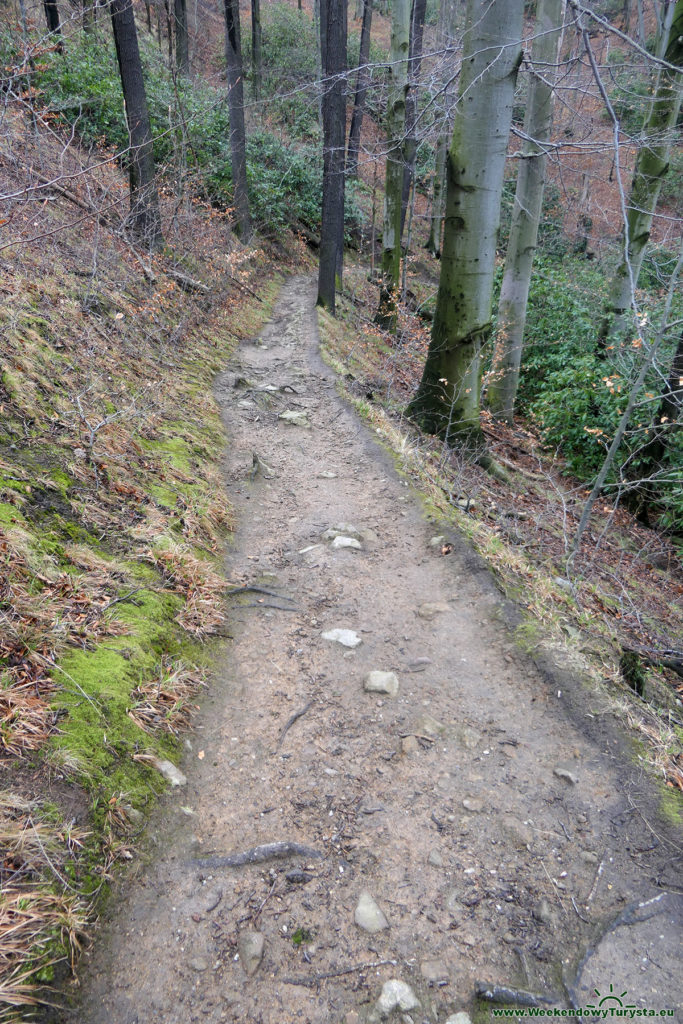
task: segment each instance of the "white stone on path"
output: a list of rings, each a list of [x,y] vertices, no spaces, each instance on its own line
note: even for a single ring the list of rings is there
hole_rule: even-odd
[[[335,628],[322,633],[322,638],[331,641],[336,642],[348,648],[356,648],[363,640],[352,630],[340,628]]]
[[[396,698],[399,688],[399,681],[397,675],[393,672],[375,670],[368,673],[364,681],[364,690],[368,692],[383,693]]]
[[[444,1024],[472,1024],[469,1014],[464,1011],[461,1011],[448,1017]]]
[[[172,762],[154,757],[147,762],[153,767],[160,772],[172,787],[181,787],[186,785],[187,781],[186,777]]]
[[[354,916],[354,920],[357,926],[370,933],[374,933],[390,928],[389,924],[384,914],[372,896],[368,892],[364,892],[360,895]]]
[[[334,549],[355,549],[360,550],[362,546],[360,542],[355,538],[341,535],[337,535],[333,540],[331,546]]]
[[[418,1008],[420,1004],[411,987],[400,979],[392,979],[384,983],[380,996],[377,1001],[377,1009],[383,1014],[389,1015],[396,1007],[405,1012]]]
[[[428,602],[420,605],[417,609],[417,615],[422,618],[428,620],[432,620],[439,614],[445,613],[451,610],[449,605],[444,602]]]
[[[279,419],[286,423],[310,429],[310,423],[306,413],[302,411],[292,410],[287,410],[279,415]]]

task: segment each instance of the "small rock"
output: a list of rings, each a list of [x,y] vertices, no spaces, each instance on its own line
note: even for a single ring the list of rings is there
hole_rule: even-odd
[[[165,779],[169,782],[172,787],[181,787],[187,785],[187,778],[172,762],[155,757],[151,757],[148,762],[153,767],[160,772]]]
[[[345,1014],[344,1020],[344,1024],[360,1024],[361,1017],[357,1011],[350,1011]]]
[[[477,945],[477,941],[473,935],[468,933],[461,936],[461,942],[469,947],[473,947]]]
[[[361,544],[356,538],[339,535],[333,539],[331,546],[334,549],[352,549],[361,550]]]
[[[480,813],[483,809],[484,805],[482,800],[475,798],[466,798],[461,802],[464,808],[472,813]]]
[[[406,1011],[419,1008],[420,1004],[411,987],[400,979],[391,979],[384,984],[376,1005],[380,1013],[387,1015],[397,1008]]]
[[[428,862],[431,866],[438,867],[443,867],[443,859],[441,854],[439,850],[434,847],[429,853],[428,858]]]
[[[437,615],[451,611],[450,606],[444,602],[428,602],[420,605],[417,609],[417,615],[422,618],[428,620],[433,620]]]
[[[337,479],[337,473],[328,470],[324,470],[317,474],[318,479]]]
[[[278,419],[288,424],[302,427],[309,430],[311,425],[305,412],[294,410],[287,410],[279,414]]]
[[[461,1011],[450,1016],[443,1024],[472,1024],[469,1014],[464,1011]]]
[[[440,548],[445,542],[445,538],[442,534],[431,538],[429,542],[429,546],[433,548]]]
[[[354,915],[354,919],[357,926],[370,933],[375,933],[389,928],[389,924],[384,914],[372,896],[368,892],[363,892],[360,896]]]
[[[449,913],[453,915],[457,914],[462,909],[462,905],[459,891],[454,889],[449,892],[445,899],[445,906]]]
[[[445,732],[445,725],[430,715],[426,713],[418,718],[415,727],[415,732],[418,734],[436,737]]]
[[[207,961],[202,958],[195,958],[190,961],[190,967],[194,970],[198,972],[202,972],[208,969],[209,965],[208,961]]]
[[[321,535],[323,540],[332,541],[338,537],[343,536],[354,538],[360,540],[362,536],[362,532],[351,523],[343,522],[335,525],[329,528]]]
[[[393,672],[375,670],[368,673],[365,678],[363,686],[366,692],[381,693],[387,694],[392,697],[396,697],[399,690],[399,681],[397,675]]]
[[[407,666],[407,671],[414,673],[425,671],[428,665],[433,663],[431,659],[425,656],[412,659]]]
[[[557,777],[564,780],[573,785],[578,784],[578,777],[573,773],[567,769],[557,765],[553,770],[553,774]]]
[[[532,914],[535,919],[546,924],[551,924],[555,921],[555,917],[546,899],[542,899],[532,910]]]
[[[245,971],[250,976],[254,974],[258,968],[262,959],[264,948],[264,937],[261,933],[251,930],[246,930],[240,934],[238,941],[238,948],[240,960]]]
[[[449,980],[449,973],[447,968],[442,961],[434,959],[423,960],[420,966],[421,974],[426,981],[431,984],[436,984]]]
[[[409,756],[419,751],[419,743],[415,736],[411,735],[402,738],[401,743],[401,751],[403,755]]]
[[[572,592],[572,583],[567,579],[562,577],[556,576],[553,581],[556,585],[563,590],[568,592]]]
[[[250,409],[255,407],[255,403],[253,401],[246,399],[242,399],[237,402],[237,407],[241,409]]]
[[[510,931],[506,931],[501,940],[507,944],[512,945],[516,944],[518,940],[515,935]]]
[[[331,641],[336,642],[348,648],[355,648],[363,641],[355,632],[351,630],[340,628],[336,628],[322,633],[322,638]]]
[[[582,860],[587,864],[594,865],[598,863],[598,858],[597,854],[591,851],[581,851],[580,855]]]
[[[464,747],[469,750],[474,750],[479,744],[482,738],[481,734],[475,729],[470,727],[465,726],[458,732],[458,738]]]

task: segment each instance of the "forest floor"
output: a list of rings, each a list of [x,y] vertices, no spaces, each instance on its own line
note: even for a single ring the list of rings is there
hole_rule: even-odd
[[[313,281],[299,276],[286,283],[267,328],[239,348],[215,386],[230,444],[226,456],[227,491],[240,522],[226,564],[236,588],[230,622],[233,636],[186,748],[186,786],[167,793],[151,820],[137,874],[120,886],[109,917],[80,968],[82,991],[73,993],[74,1008],[55,1011],[50,1020],[117,1024],[211,1022],[368,1022],[392,1011],[396,1020],[441,1022],[465,1009],[476,1020],[490,1019],[490,1003],[474,997],[476,982],[528,990],[560,1007],[596,1005],[683,1009],[683,993],[676,960],[683,923],[682,898],[675,894],[680,838],[657,816],[658,793],[642,772],[617,722],[566,661],[525,655],[513,639],[520,613],[504,598],[485,564],[462,537],[433,522],[374,435],[336,394],[334,376],[319,357]],[[198,863],[274,842],[303,844],[310,851],[238,867]],[[368,672],[395,672],[387,693],[364,689]],[[335,628],[353,632],[353,648],[322,636]]]

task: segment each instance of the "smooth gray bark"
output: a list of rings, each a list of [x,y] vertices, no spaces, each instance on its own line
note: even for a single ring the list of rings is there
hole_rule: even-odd
[[[552,124],[553,87],[559,47],[562,39],[564,0],[538,0],[531,59],[533,76],[530,82],[524,124],[525,139],[520,159],[505,267],[498,309],[498,324],[495,342],[491,379],[488,390],[488,404],[495,418],[512,423],[519,378],[529,291],[542,207],[546,173],[546,152]]]
[[[447,160],[448,191],[439,288],[431,341],[421,384],[408,409],[425,429],[449,439],[458,436],[479,449],[483,441],[480,423],[480,350],[491,331],[491,305],[504,169],[517,73],[522,57],[523,0],[508,0],[504,3],[492,3],[488,0],[469,0],[453,138]]]
[[[395,332],[397,319],[397,299],[400,282],[401,234],[401,207],[403,176],[403,140],[405,125],[410,25],[410,0],[393,0],[391,11],[391,49],[386,123],[387,149],[385,176],[385,193],[382,248],[382,274],[379,305],[375,320],[381,327]]]
[[[356,179],[358,175],[358,168],[361,133],[366,97],[370,79],[369,58],[373,4],[373,0],[363,0],[363,17],[361,31],[359,58],[359,66],[357,75],[355,96],[348,145],[346,174],[348,179]]]
[[[426,11],[426,0],[413,0],[410,34],[409,61],[409,81],[406,99],[405,134],[403,151],[404,161],[401,207],[401,239],[403,235],[411,188],[413,184],[418,143],[417,134],[418,108],[418,88],[420,76],[425,15]]]

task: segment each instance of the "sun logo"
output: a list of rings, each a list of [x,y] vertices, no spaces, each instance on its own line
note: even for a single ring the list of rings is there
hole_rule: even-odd
[[[614,987],[611,983],[609,986],[609,992],[604,995],[597,989],[593,990],[599,1001],[595,1004],[591,1003],[586,1005],[586,1009],[593,1010],[597,1010],[611,1007],[614,1008],[635,1009],[635,1004],[625,1004],[621,1001],[627,994],[627,989],[619,994],[615,994]]]

